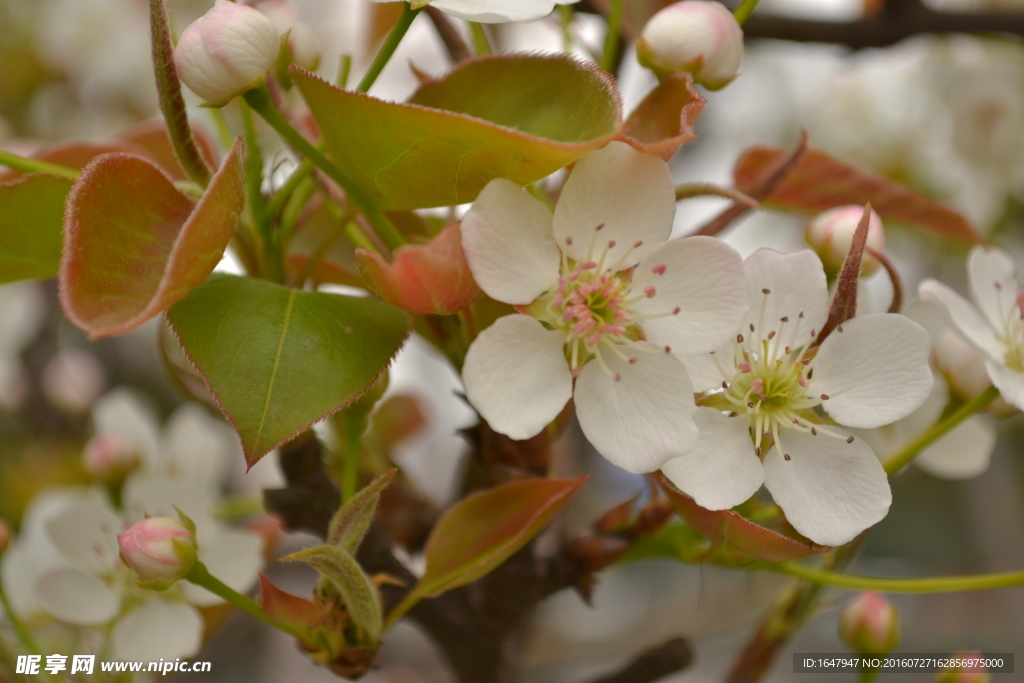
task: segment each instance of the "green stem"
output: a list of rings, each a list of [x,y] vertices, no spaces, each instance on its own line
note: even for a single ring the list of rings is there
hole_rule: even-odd
[[[352,65],[352,55],[349,53],[345,53],[341,55],[339,62],[339,70],[336,78],[335,85],[342,89],[347,89]]]
[[[561,4],[557,6],[561,31],[563,53],[572,53],[573,41],[571,27],[574,16],[574,9],[571,4]]]
[[[387,616],[383,622],[382,633],[386,633],[390,627],[394,625],[420,601],[423,596],[419,595],[414,588]]]
[[[265,87],[261,87],[247,92],[244,96],[245,101],[273,128],[291,145],[323,171],[343,189],[349,199],[362,210],[374,228],[390,248],[394,249],[404,244],[405,240],[382,212],[371,197],[364,192],[355,182],[350,179],[307,140],[293,128],[289,122],[275,108]]]
[[[744,0],[734,12],[734,16],[739,24],[743,25],[757,6],[760,0]]]
[[[608,27],[605,39],[603,51],[600,62],[601,68],[610,73],[614,69],[621,36],[621,27],[624,11],[624,0],[611,0],[607,15],[607,21]]]
[[[402,12],[397,22],[369,68],[357,87],[356,92],[364,93],[368,91],[387,64],[407,32],[414,19],[423,8],[413,10],[409,3],[405,2],[402,6]]]
[[[758,201],[734,188],[726,188],[711,184],[701,183],[677,185],[675,191],[676,201],[703,196],[716,196],[731,199],[734,201],[745,204],[753,209],[761,209]]]
[[[993,386],[989,388],[929,429],[917,437],[884,463],[884,468],[887,474],[891,476],[908,464],[923,450],[945,435],[969,417],[983,409],[999,396],[999,390]]]
[[[874,682],[878,675],[880,670],[878,668],[868,667],[860,669],[859,678],[860,683],[874,683]]]
[[[35,643],[31,635],[16,614],[11,606],[3,586],[2,579],[0,579],[0,602],[6,615],[7,619],[19,640],[29,653],[35,655],[41,655],[42,652]]]
[[[222,598],[230,604],[244,611],[266,623],[297,639],[301,639],[300,634],[289,626],[279,622],[266,614],[259,604],[246,596],[239,593],[211,575],[203,563],[197,561],[186,577],[185,580],[202,587]]]
[[[78,180],[80,172],[72,168],[43,161],[20,156],[0,150],[0,165],[9,167],[10,169],[27,173],[42,173],[59,176],[73,180]]]
[[[308,175],[314,166],[313,162],[310,159],[306,158],[297,166],[282,185],[274,193],[265,204],[265,212],[268,217],[276,217],[284,207],[291,195],[299,185]]]
[[[473,42],[474,50],[478,56],[483,56],[493,54],[493,49],[483,26],[478,22],[468,22],[471,36]]]
[[[214,506],[214,516],[220,520],[237,520],[244,519],[264,513],[263,496],[259,492],[249,494],[240,494],[223,498]]]
[[[757,565],[758,568],[790,575],[818,585],[826,585],[858,590],[872,590],[884,592],[929,593],[942,593],[996,589],[1024,585],[1024,572],[1015,572],[959,576],[908,578],[894,578],[863,576],[812,568],[793,562]]]
[[[366,426],[365,418],[360,415],[354,415],[345,410],[343,419],[344,429],[344,447],[342,477],[342,501],[343,505],[353,498],[357,491],[358,484],[359,451],[362,433]]]

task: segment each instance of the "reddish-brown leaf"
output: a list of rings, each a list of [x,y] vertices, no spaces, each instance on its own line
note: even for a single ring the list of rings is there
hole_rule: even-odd
[[[514,481],[468,496],[442,515],[426,544],[424,552],[427,563],[426,571],[414,591],[421,596],[434,596],[477,580],[497,567],[539,533],[588,478],[584,476],[575,479],[561,480],[542,478],[527,478]]]
[[[827,551],[830,547],[817,545],[807,539],[790,537],[755,523],[730,510],[710,511],[701,507],[689,496],[681,492],[660,471],[657,475],[659,483],[669,496],[677,512],[694,528],[713,542],[730,551],[766,562],[783,562],[799,559]]]
[[[672,157],[681,145],[697,138],[692,129],[707,100],[692,88],[692,75],[684,72],[671,75],[652,90],[630,115],[624,124],[619,137],[640,151],[656,155],[667,161]]]
[[[472,276],[462,247],[460,225],[452,223],[426,244],[402,246],[394,252],[394,262],[388,263],[376,252],[362,248],[356,250],[356,261],[368,286],[386,301],[402,309],[419,314],[452,314],[470,305],[483,295]]]
[[[296,596],[280,589],[276,586],[263,574],[259,574],[261,589],[259,597],[260,605],[268,616],[291,627],[301,633],[323,621],[328,612],[326,608],[302,597]]]
[[[870,204],[883,219],[972,243],[980,243],[984,240],[965,216],[953,209],[881,176],[846,163],[812,148],[799,164],[764,201],[775,208],[813,214],[838,206],[849,204]],[[762,175],[785,155],[785,151],[768,147],[756,146],[747,150],[739,159],[734,170],[736,188],[747,193]]]
[[[94,338],[127,332],[168,308],[204,280],[218,263],[237,222],[244,200],[240,138],[198,202],[193,204],[160,169],[142,157],[121,153],[103,154],[87,165],[69,195],[59,281],[61,304],[69,320]]]

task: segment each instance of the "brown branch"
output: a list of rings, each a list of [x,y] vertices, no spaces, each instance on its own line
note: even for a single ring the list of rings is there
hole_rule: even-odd
[[[652,683],[664,677],[687,668],[693,662],[693,654],[686,640],[679,638],[675,638],[638,656],[634,661],[618,672],[593,681],[592,683]]]
[[[899,313],[902,308],[902,304],[904,296],[904,289],[901,277],[892,261],[882,252],[866,246],[866,251],[880,263],[886,271],[890,279],[893,289],[893,297],[888,312],[891,313]]]
[[[748,197],[756,201],[763,199],[774,191],[803,159],[806,154],[808,146],[808,136],[807,131],[803,130],[798,144],[789,155],[779,160],[776,165],[763,175],[748,193]],[[735,201],[730,206],[709,222],[692,234],[697,235],[714,236],[751,210],[750,204],[746,202]]]
[[[856,49],[890,46],[914,35],[959,33],[1024,35],[1024,13],[985,13],[939,12],[922,7],[908,12],[884,12],[877,16],[849,22],[837,22],[799,19],[756,13],[749,18],[744,26],[745,37],[752,39],[774,39],[798,42],[816,42],[838,44]]]
[[[427,4],[425,11],[433,23],[438,34],[447,49],[453,65],[472,58],[472,52],[455,26],[445,13]]]

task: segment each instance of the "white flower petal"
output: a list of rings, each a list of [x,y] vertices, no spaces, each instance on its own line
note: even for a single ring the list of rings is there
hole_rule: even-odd
[[[554,237],[560,249],[579,262],[592,257],[597,261],[611,240],[617,244],[607,252],[606,265],[614,264],[640,240],[644,243],[622,261],[621,269],[633,266],[669,238],[675,212],[674,186],[667,164],[655,156],[639,152],[624,143],[615,141],[577,161],[563,189],[554,213]],[[595,234],[595,228],[604,227]]]
[[[726,379],[719,367],[720,363],[725,368],[733,368],[733,355],[734,345],[731,341],[711,353],[684,355],[676,355],[684,365],[693,384],[695,392],[700,393],[720,388],[722,383]],[[720,362],[716,364],[716,357]]]
[[[919,285],[919,295],[923,300],[936,302],[944,306],[951,322],[958,331],[967,339],[997,362],[1003,362],[1006,347],[998,339],[995,333],[975,308],[958,294],[945,285],[933,279],[927,279]]]
[[[1003,365],[988,361],[987,366],[988,374],[993,383],[999,390],[1003,400],[1019,409],[1024,410],[1024,373],[1015,371]]]
[[[987,249],[981,246],[976,246],[971,250],[968,260],[968,270],[971,294],[980,311],[994,330],[1003,330],[1009,313],[1016,307],[1016,299],[1019,289],[1015,276],[1015,266],[1009,256],[1000,249]]]
[[[755,325],[755,333],[762,338],[771,330],[779,330],[783,317],[789,318],[782,336],[785,344],[798,348],[813,340],[813,334],[819,332],[827,319],[829,304],[827,283],[820,259],[810,250],[781,254],[769,249],[760,249],[745,261],[745,267],[749,310],[741,334],[749,335],[749,325]]]
[[[141,521],[146,515],[170,517],[177,520],[177,509],[182,511],[194,521],[200,531],[209,523],[211,512],[214,502],[210,489],[203,480],[173,479],[144,472],[136,472],[127,479],[123,489],[124,516],[129,523]]]
[[[637,277],[646,276],[657,265],[667,266],[663,275],[655,275],[644,281],[655,287],[656,294],[637,303],[630,310],[643,315],[656,315],[670,313],[678,307],[679,314],[645,320],[639,322],[648,340],[657,345],[671,347],[673,353],[686,355],[712,351],[735,336],[747,311],[747,296],[743,261],[736,249],[715,238],[698,236],[668,241],[646,257],[636,268]]]
[[[838,546],[853,540],[859,533],[884,518],[891,503],[891,493],[886,475],[878,459],[869,446],[858,438],[851,442],[819,433],[817,436],[786,428],[778,436],[779,440],[764,458],[765,484],[793,527],[812,541],[823,545]]]
[[[512,304],[527,304],[555,285],[559,277],[560,253],[552,235],[552,215],[546,206],[517,185],[506,179],[494,179],[483,189],[461,223],[462,244],[471,272],[483,291],[496,300]]]
[[[730,418],[715,409],[700,408],[693,417],[701,436],[696,447],[690,453],[670,460],[662,466],[663,473],[682,491],[693,498],[702,507],[709,510],[729,509],[749,499],[760,487],[764,480],[764,471],[760,459],[755,455],[749,432],[749,420],[737,417]]]
[[[909,415],[890,424],[871,429],[850,429],[852,433],[866,441],[876,454],[883,461],[894,454],[937,423],[949,401],[949,388],[943,376],[933,370],[933,386],[928,397],[920,407]]]
[[[120,387],[106,394],[97,401],[92,412],[94,430],[98,434],[110,432],[114,434],[135,447],[142,462],[151,468],[157,465],[159,430],[157,421],[144,402],[135,392]]]
[[[924,403],[932,387],[933,379],[929,364],[930,338],[920,325],[899,314],[874,314],[849,320],[826,339],[813,363],[814,370],[810,390],[813,395],[823,394],[830,397],[822,404],[827,413],[841,424],[863,428],[876,427],[893,422],[910,414]]]
[[[219,485],[227,472],[228,463],[225,457],[232,445],[225,437],[225,425],[195,404],[184,404],[175,411],[166,424],[160,446],[160,470],[177,478],[203,480],[214,486]]]
[[[45,574],[35,583],[35,593],[40,607],[55,618],[75,625],[90,626],[105,624],[116,616],[120,608],[121,599],[99,577],[74,569],[56,569]]]
[[[198,559],[205,564],[210,573],[234,590],[244,593],[254,586],[259,571],[263,564],[263,540],[258,536],[251,533],[221,528],[217,528],[204,542],[199,544]],[[196,585],[181,581],[180,586],[185,597],[191,604],[199,606],[209,606],[223,603],[223,599]]]
[[[468,350],[463,369],[463,380],[468,400],[494,430],[515,439],[527,439],[537,434],[558,415],[572,396],[572,376],[564,355],[564,338],[560,333],[545,329],[541,323],[529,316],[516,314],[500,318],[477,337]]]
[[[103,574],[120,565],[117,537],[124,529],[122,520],[105,501],[87,499],[68,504],[58,513],[48,519],[45,525],[47,535],[54,546],[67,560],[81,570],[95,574]]]
[[[686,454],[696,446],[699,434],[692,417],[696,410],[691,382],[682,363],[675,356],[660,352],[632,354],[638,359],[632,364],[604,349],[603,357],[611,375],[605,372],[596,359],[590,361],[583,368],[576,382],[575,399],[577,416],[585,436],[604,457],[625,470],[636,473],[654,472],[671,458]],[[621,379],[617,381],[611,376],[617,373]],[[658,348],[648,344],[648,348],[654,350]],[[631,349],[621,347],[628,354]]]
[[[198,652],[200,648],[203,630],[203,621],[195,609],[184,603],[172,603],[156,597],[150,597],[116,624],[111,635],[114,658],[124,660],[148,661],[165,660],[188,657]]]
[[[433,0],[430,5],[460,19],[485,23],[522,22],[539,19],[549,14],[553,8],[554,2],[550,0]]]
[[[965,421],[918,455],[914,462],[919,468],[936,477],[955,480],[973,478],[985,472],[988,468],[996,442],[995,428],[983,417],[975,415]]]
[[[39,577],[55,567],[39,565],[32,553],[20,539],[9,547],[0,558],[0,576],[12,608],[15,614],[23,618],[32,618],[38,609],[34,587]],[[6,616],[0,613],[0,624],[6,620]]]

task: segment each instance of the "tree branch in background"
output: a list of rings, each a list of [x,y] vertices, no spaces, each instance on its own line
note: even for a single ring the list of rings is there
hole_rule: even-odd
[[[693,662],[693,653],[686,640],[679,638],[675,638],[638,656],[634,661],[616,673],[596,680],[591,683],[653,683],[664,677],[687,668]]]

